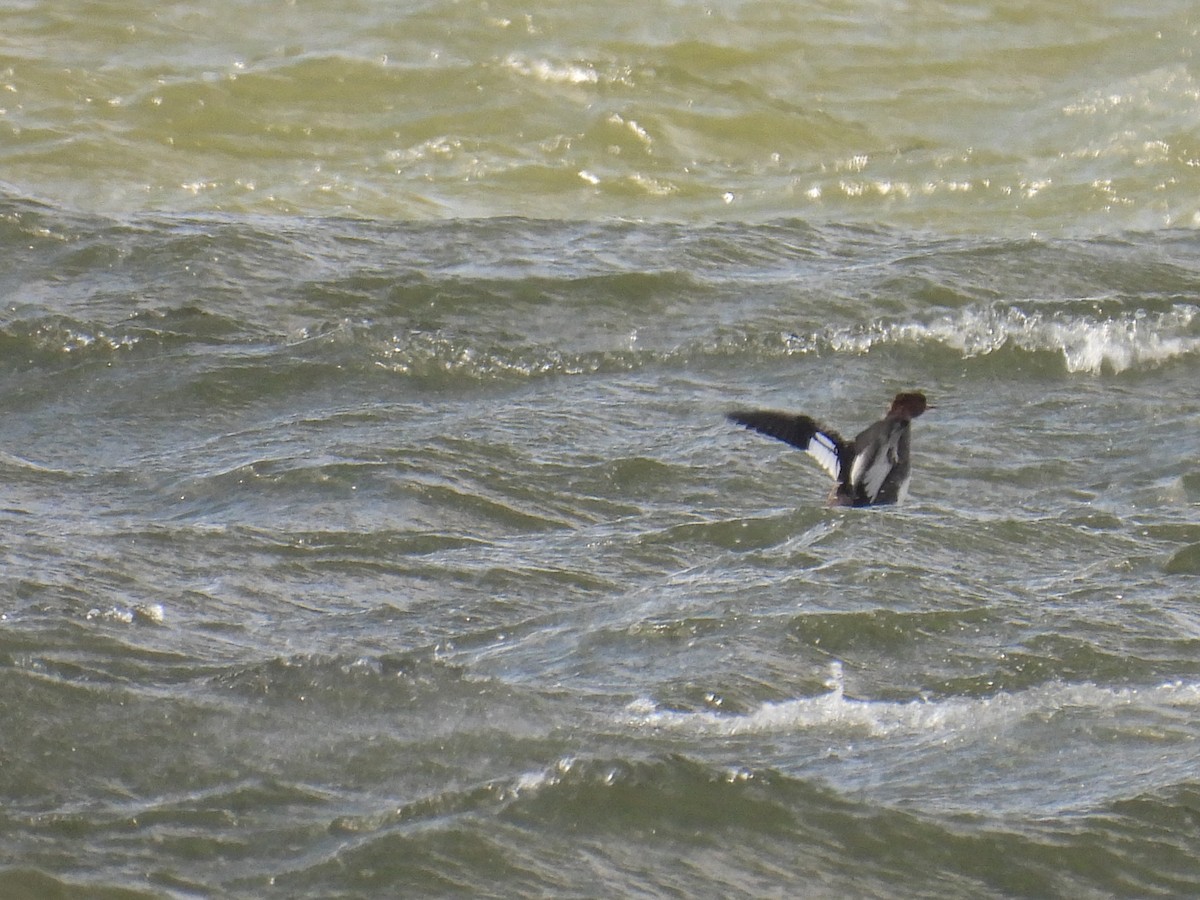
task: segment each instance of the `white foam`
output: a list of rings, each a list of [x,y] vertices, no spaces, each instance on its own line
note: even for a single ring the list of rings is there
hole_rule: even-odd
[[[518,74],[549,83],[582,84],[597,84],[600,80],[600,75],[592,66],[588,65],[554,63],[546,60],[536,59],[528,59],[515,55],[509,55],[504,62],[507,67]]]
[[[571,756],[563,756],[552,767],[534,770],[519,774],[510,784],[493,784],[493,789],[506,799],[537,792],[546,787],[559,784],[575,765],[575,758]]]
[[[1190,333],[1200,308],[1191,304],[1175,304],[1169,311],[1158,313],[1139,311],[1108,318],[1066,313],[1028,313],[1019,308],[1006,306],[968,307],[927,323],[879,323],[866,330],[843,330],[827,336],[828,344],[837,351],[865,352],[877,344],[933,341],[959,351],[967,358],[989,354],[1009,346],[1032,352],[1060,352],[1069,371],[1096,374],[1157,366],[1176,358],[1200,352],[1200,336]]]
[[[165,617],[165,611],[164,606],[160,603],[153,603],[149,604],[140,604],[134,607],[135,617],[152,624],[163,624]]]
[[[661,709],[645,697],[626,706],[627,719],[633,726],[724,736],[798,732],[815,728],[825,732],[852,732],[874,737],[913,735],[944,740],[963,732],[976,732],[982,729],[1003,729],[1029,718],[1042,718],[1066,709],[1109,714],[1123,708],[1158,709],[1181,707],[1190,710],[1200,708],[1200,683],[1172,682],[1150,687],[1112,688],[1088,684],[1051,683],[1015,693],[1003,692],[985,697],[965,697],[897,702],[846,698],[841,667],[837,662],[832,668],[829,693],[779,702],[765,702],[749,713],[685,712]]]
[[[165,613],[163,605],[159,603],[151,604],[138,604],[132,607],[114,606],[104,609],[98,607],[89,609],[86,615],[86,620],[102,620],[127,624],[138,622],[160,625],[164,623]]]

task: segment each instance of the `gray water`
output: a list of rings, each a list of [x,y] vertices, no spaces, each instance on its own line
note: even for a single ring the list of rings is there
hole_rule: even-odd
[[[463,893],[485,895],[1110,895],[1196,891],[1200,535],[1195,436],[1200,250],[1190,231],[1100,240],[952,240],[794,222],[700,227],[489,220],[427,225],[155,218],[116,222],[9,202],[3,239],[16,263],[2,329],[3,557],[4,880],[10,894],[216,895],[361,896]],[[803,409],[849,431],[875,417],[899,387],[923,388],[939,406],[914,424],[915,477],[908,505],[886,510],[825,510],[825,478],[802,453],[728,426],[722,411],[744,403]]]
[[[1200,438],[1200,263],[1194,15],[1189,4],[728,4],[537,8],[437,1],[397,10],[392,4],[5,6],[0,25],[0,897],[762,896],[847,897],[1177,896],[1200,893]],[[826,510],[827,479],[803,453],[728,425],[727,409],[752,405],[801,411],[853,435],[904,389],[924,390],[937,406],[914,424],[914,476],[908,504],[890,509]]]

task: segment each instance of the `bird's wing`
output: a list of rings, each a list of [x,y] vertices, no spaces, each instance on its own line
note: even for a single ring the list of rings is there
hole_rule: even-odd
[[[898,443],[904,431],[904,423],[883,420],[863,431],[855,440],[856,446],[865,448],[853,458],[848,481],[854,492],[872,502],[878,497],[885,481],[898,461]]]
[[[849,445],[835,432],[826,428],[807,416],[764,410],[736,410],[726,415],[731,421],[785,442],[805,451],[835,480],[840,480],[843,468],[847,461],[853,457],[853,445]]]

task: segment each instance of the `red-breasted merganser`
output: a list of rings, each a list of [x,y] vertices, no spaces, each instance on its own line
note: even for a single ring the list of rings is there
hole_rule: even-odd
[[[897,394],[884,418],[865,429],[849,442],[808,416],[764,410],[735,410],[726,416],[732,421],[805,450],[838,482],[828,501],[831,506],[859,506],[894,504],[906,494],[910,476],[910,422],[931,407],[922,393],[904,392]]]

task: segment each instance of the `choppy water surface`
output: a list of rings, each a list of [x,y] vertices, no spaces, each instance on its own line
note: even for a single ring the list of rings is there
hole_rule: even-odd
[[[352,7],[280,6],[267,34],[258,7],[92,5],[87,18],[28,3],[0,11],[0,161],[0,838],[0,895],[20,897],[735,896],[1183,896],[1200,891],[1200,467],[1200,242],[1196,237],[1195,95],[1188,9],[1167,3],[1090,10],[933,4],[614,6],[603,24],[570,5],[549,12],[431,2],[399,14],[369,2]],[[922,388],[939,407],[916,422],[911,502],[893,510],[824,510],[824,478],[804,455],[726,424],[724,410],[748,404],[803,410],[853,434],[904,388]]]
[[[432,0],[420,3],[226,3],[91,3],[85,10],[26,1],[0,8],[0,179],[86,209],[353,215],[392,220],[512,214],[560,218],[599,217],[868,220],[962,232],[1142,229],[1196,225],[1200,209],[1200,78],[1194,56],[1200,22],[1190,1],[1016,4],[1003,2],[722,0],[714,3],[614,2],[601,9],[572,2],[529,7],[505,0]]]

